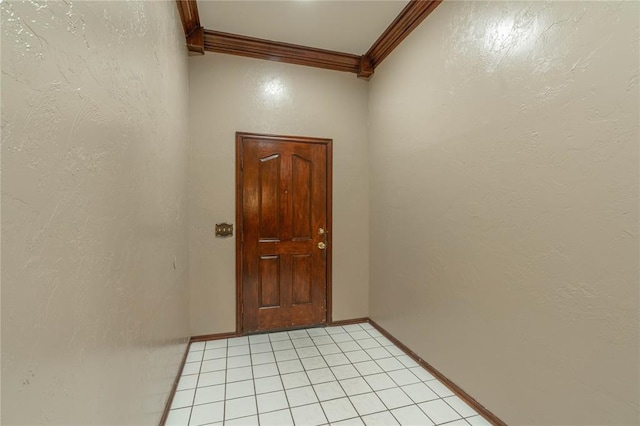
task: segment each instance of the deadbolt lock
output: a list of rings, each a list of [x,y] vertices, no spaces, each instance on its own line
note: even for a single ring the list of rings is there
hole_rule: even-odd
[[[317,245],[319,249],[326,249],[326,244],[323,242],[318,242],[318,244]]]
[[[318,233],[320,234],[318,235],[322,235],[326,233],[325,232],[324,228],[319,228]]]

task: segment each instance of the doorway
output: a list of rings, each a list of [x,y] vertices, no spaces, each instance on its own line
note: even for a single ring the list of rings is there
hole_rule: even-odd
[[[331,223],[332,139],[236,133],[236,221],[237,333],[244,334],[325,324],[330,323],[331,313],[331,269],[332,229]]]

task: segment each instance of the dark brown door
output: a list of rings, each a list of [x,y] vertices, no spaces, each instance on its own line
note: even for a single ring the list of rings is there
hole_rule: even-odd
[[[326,323],[327,314],[327,266],[328,234],[328,159],[331,141],[318,139],[238,134],[238,152],[240,164],[238,206],[241,210],[240,255],[241,331],[244,333]]]

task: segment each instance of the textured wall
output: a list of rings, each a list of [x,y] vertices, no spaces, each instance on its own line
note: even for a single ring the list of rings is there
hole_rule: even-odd
[[[367,142],[367,84],[350,74],[219,54],[208,54],[202,57],[190,57],[190,112],[189,245],[191,305],[191,330],[194,335],[233,331],[235,327],[235,238],[222,239],[214,237],[215,222],[235,222],[235,131],[333,138],[333,318],[337,320],[368,315],[368,165]]]
[[[2,2],[2,424],[157,424],[181,358],[188,331],[186,196],[188,84],[187,56],[175,2]]]
[[[510,424],[640,424],[639,403],[638,230],[639,8],[638,2],[444,2],[376,71],[370,85],[371,267],[371,317]]]

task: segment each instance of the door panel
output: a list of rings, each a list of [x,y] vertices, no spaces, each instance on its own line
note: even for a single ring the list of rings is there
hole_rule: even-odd
[[[242,332],[250,332],[326,323],[327,305],[327,255],[321,243],[326,243],[326,235],[318,231],[327,229],[328,209],[328,141],[310,143],[303,139],[268,137],[238,134],[238,152],[241,168],[239,183],[241,230],[240,267]]]

